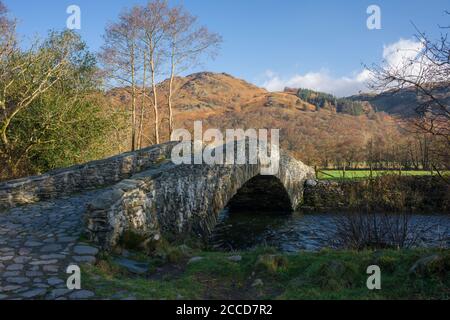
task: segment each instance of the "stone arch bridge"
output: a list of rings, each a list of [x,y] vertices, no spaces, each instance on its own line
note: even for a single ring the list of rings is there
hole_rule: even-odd
[[[80,224],[84,229],[89,239],[106,251],[116,246],[126,233],[132,234],[144,242],[158,241],[162,237],[170,239],[193,235],[204,237],[210,234],[216,224],[220,211],[227,206],[231,209],[250,207],[256,210],[276,210],[293,211],[302,203],[304,181],[314,177],[314,170],[280,150],[279,172],[272,176],[260,175],[261,164],[221,165],[176,165],[170,160],[172,148],[178,143],[171,142],[106,159],[55,171],[39,176],[10,181],[0,184],[0,214],[23,207],[31,206],[41,202],[48,203],[56,199],[69,199],[79,196],[86,200],[76,209],[80,214]]]

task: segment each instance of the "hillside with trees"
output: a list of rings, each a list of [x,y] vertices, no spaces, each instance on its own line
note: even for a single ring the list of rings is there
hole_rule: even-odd
[[[4,180],[42,173],[51,170],[169,141],[171,132],[177,128],[192,129],[194,120],[203,120],[204,128],[279,128],[281,132],[281,145],[296,157],[311,165],[327,168],[438,169],[448,167],[447,114],[434,113],[441,126],[436,127],[437,121],[420,123],[422,130],[417,130],[417,124],[408,119],[411,111],[431,102],[423,97],[428,92],[412,86],[377,94],[340,98],[311,90],[286,88],[285,92],[271,92],[225,73],[201,72],[182,77],[189,69],[217,54],[222,38],[204,26],[182,6],[171,6],[165,1],[156,0],[126,9],[113,21],[105,27],[103,45],[99,53],[90,52],[80,35],[71,31],[50,31],[46,38],[37,40],[26,47],[16,34],[17,22],[0,2],[0,179]],[[439,107],[448,105],[449,93],[447,82],[439,81],[441,85],[432,87],[432,105]]]
[[[336,112],[358,116],[364,114],[368,114],[374,111],[370,103],[357,99],[342,98],[338,98],[330,94],[315,91],[307,89],[299,89],[296,91],[296,95],[303,100],[307,102],[315,105],[320,108],[331,110],[335,110]],[[284,91],[292,91],[292,89],[288,89]]]
[[[194,120],[203,120],[204,130],[208,128],[281,128],[281,143],[284,148],[291,151],[296,157],[309,164],[325,168],[366,168],[370,166],[377,168],[429,169],[433,161],[430,151],[434,144],[431,136],[412,132],[408,128],[408,124],[395,117],[384,112],[375,112],[368,108],[368,112],[357,115],[339,112],[334,108],[324,108],[309,102],[318,102],[318,98],[305,101],[292,92],[281,92],[273,93],[226,74],[204,72],[182,77],[177,77],[174,82],[177,88],[176,97],[173,102],[175,127],[192,130]],[[112,106],[129,105],[131,96],[129,88],[116,88],[108,93]],[[168,118],[167,110],[161,109],[161,135],[165,141],[169,139]],[[162,106],[167,95],[167,81],[161,83],[158,87],[160,102]],[[151,127],[144,127],[145,142],[151,144],[153,140]],[[144,123],[153,123],[152,113],[144,111]],[[141,113],[141,107],[138,102],[137,113]],[[331,101],[330,94],[326,101]]]

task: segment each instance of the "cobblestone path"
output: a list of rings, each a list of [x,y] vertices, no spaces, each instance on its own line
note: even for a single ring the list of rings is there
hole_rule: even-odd
[[[95,262],[95,256],[99,250],[79,240],[82,230],[82,218],[86,204],[104,190],[98,190],[63,198],[55,199],[48,202],[41,202],[11,209],[4,211],[0,211],[0,300],[7,299],[84,299],[95,298],[95,293],[85,290],[68,290],[66,283],[69,276],[66,272],[68,266]]]

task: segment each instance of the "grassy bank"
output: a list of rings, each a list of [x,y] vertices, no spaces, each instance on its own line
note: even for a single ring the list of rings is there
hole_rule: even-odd
[[[181,249],[172,249],[168,254],[153,258],[137,255],[127,257],[148,264],[148,270],[145,274],[137,275],[118,265],[112,256],[105,257],[93,266],[84,266],[82,284],[84,289],[94,289],[100,297],[111,299],[233,299],[450,299],[450,250],[402,250],[364,251],[360,252],[324,250],[316,253],[303,252],[296,254],[281,254],[270,248],[261,248],[250,251],[233,253],[196,251],[185,248]],[[381,267],[381,290],[369,291],[366,286],[367,276],[367,267],[375,264]],[[418,260],[435,255],[435,259],[423,264],[416,264]],[[416,265],[414,271],[409,270]]]
[[[344,171],[340,170],[323,170],[318,173],[318,178],[321,180],[338,180],[347,179],[351,180],[360,179],[365,179],[369,178],[371,174],[369,170],[349,170],[345,171],[345,177],[344,175]],[[415,170],[407,171],[402,171],[388,170],[372,170],[372,177],[377,177],[385,175],[392,175],[413,176],[430,176],[432,175],[431,171],[419,171],[421,170],[413,171]],[[435,172],[434,175],[438,175]]]

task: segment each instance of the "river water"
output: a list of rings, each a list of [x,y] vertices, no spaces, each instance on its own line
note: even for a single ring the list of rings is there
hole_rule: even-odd
[[[276,247],[282,252],[315,251],[325,248],[338,248],[335,242],[338,220],[343,214],[325,213],[303,214],[299,212],[289,215],[273,213],[243,212],[235,212],[231,213],[226,209],[220,214],[220,221],[210,239],[210,245],[214,248],[220,250],[243,250],[262,245]],[[416,247],[441,247],[450,248],[450,215],[440,214],[436,215],[412,214],[408,220],[409,230],[420,230],[420,235],[414,245]]]

